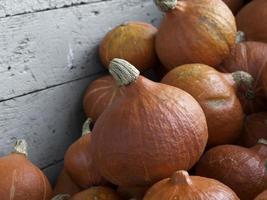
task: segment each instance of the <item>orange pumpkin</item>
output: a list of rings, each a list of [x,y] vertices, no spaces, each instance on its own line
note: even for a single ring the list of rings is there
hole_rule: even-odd
[[[143,200],[143,198],[145,194],[149,187],[148,186],[138,187],[129,187],[119,186],[117,189],[118,194],[122,197],[124,198],[122,199],[128,199]]]
[[[192,96],[180,89],[163,84],[151,81],[140,75],[138,70],[132,65],[126,61],[121,59],[114,59],[109,66],[109,70],[119,85],[125,86],[125,92],[123,96],[119,98],[107,109],[103,113],[96,122],[93,130],[92,139],[93,159],[102,176],[112,183],[117,185],[133,187],[150,185],[157,181],[169,176],[178,169],[190,169],[198,160],[202,154],[206,145],[208,134],[205,116],[200,106]]]
[[[213,68],[203,64],[189,64],[180,66],[172,70],[163,78],[161,82],[182,89],[190,94],[198,101],[205,113],[208,125],[209,135],[208,144],[212,146],[214,145],[230,143],[234,142],[239,136],[242,130],[244,117],[243,111],[239,101],[235,93],[235,88],[229,83],[228,79],[232,79],[234,86],[246,81],[234,77],[243,77],[237,75],[243,72],[238,72],[234,74],[226,74],[218,72]],[[248,74],[247,80],[251,78]]]
[[[90,84],[84,96],[83,103],[84,110],[87,117],[89,117],[95,122],[105,109],[113,103],[113,101],[124,93],[124,89],[123,87],[119,87],[113,77],[109,75],[105,76],[97,79]]]
[[[254,200],[266,200],[267,198],[267,190],[265,190],[265,191],[259,194]]]
[[[154,66],[158,63],[158,61],[154,45],[155,41],[155,36],[157,32],[157,28],[150,24],[142,22],[129,22],[121,25],[115,28],[107,34],[103,40],[100,45],[99,52],[102,63],[105,67],[108,67],[110,61],[114,58],[121,58],[126,60],[134,64],[140,70],[144,70]]]
[[[216,0],[154,0],[158,7],[165,12],[165,16],[160,25],[158,33],[156,37],[156,50],[162,64],[169,70],[179,65],[193,63],[201,63],[213,66],[219,65],[222,61],[230,52],[231,47],[233,47],[235,43],[236,33],[236,28],[235,19],[230,9],[222,1]]]
[[[157,183],[151,187],[145,195],[144,200],[176,200],[174,199],[181,200],[240,200],[236,195],[230,188],[223,184],[213,179],[203,177],[195,176],[191,176],[185,171],[178,171],[173,174],[171,178],[167,178]]]

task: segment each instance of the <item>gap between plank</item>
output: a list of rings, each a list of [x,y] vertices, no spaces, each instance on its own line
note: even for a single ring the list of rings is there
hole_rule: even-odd
[[[49,168],[54,166],[55,165],[60,163],[64,161],[64,159],[59,159],[61,160],[57,160],[52,163],[49,164],[39,169],[44,170],[45,170]]]

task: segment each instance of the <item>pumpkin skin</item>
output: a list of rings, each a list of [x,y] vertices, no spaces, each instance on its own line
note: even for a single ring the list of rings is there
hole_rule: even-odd
[[[262,81],[263,83],[263,87],[265,88],[263,88],[265,92],[265,96],[267,99],[267,67],[266,67],[263,73]]]
[[[179,65],[193,63],[201,63],[213,66],[219,65],[222,61],[230,52],[230,48],[235,44],[236,28],[235,19],[230,9],[222,1],[214,0],[178,0],[176,5],[173,3],[174,5],[173,9],[169,9],[160,25],[158,33],[156,37],[156,50],[161,62],[166,68],[168,71]],[[153,0],[160,6],[166,2],[166,4],[177,1],[166,0],[168,1]]]
[[[203,152],[206,145],[208,135],[205,116],[200,106],[192,96],[177,88],[163,84],[151,81],[142,76],[139,76],[139,72],[131,64],[124,60],[114,58],[109,67],[110,72],[119,84],[125,85],[125,94],[114,102],[110,107],[106,109],[95,124],[92,136],[92,144],[94,160],[99,169],[101,175],[113,184],[132,187],[150,185],[157,181],[169,176],[178,169],[190,169],[198,160]],[[122,140],[123,137],[123,142],[117,142]]]
[[[11,200],[9,199],[16,200],[50,200],[52,196],[52,189],[50,184],[47,178],[42,171],[30,162],[27,158],[26,142],[23,140],[18,140],[16,144],[14,153],[8,155],[0,158],[0,194],[1,200]]]
[[[143,200],[143,198],[145,194],[149,188],[148,186],[138,187],[127,187],[119,186],[117,189],[118,194],[124,199],[128,199]]]
[[[100,187],[92,187],[73,196],[70,200],[121,200],[121,199],[116,192],[111,189],[107,187],[103,187],[99,186]]]
[[[81,190],[79,186],[73,182],[69,176],[64,168],[63,168],[59,176],[58,176],[56,184],[54,188],[53,195],[54,196],[61,194],[69,194],[71,196],[76,193],[77,193]]]
[[[236,14],[241,8],[244,4],[244,1],[242,0],[223,0],[225,3],[230,9],[233,13],[234,14]]]
[[[200,104],[205,114],[207,120],[209,135],[208,144],[211,146],[221,144],[232,143],[238,138],[242,130],[244,117],[243,111],[239,101],[235,93],[235,89],[230,85],[225,77],[229,77],[229,74],[224,74],[217,71],[213,68],[203,64],[189,64],[180,66],[172,70],[163,78],[161,82],[181,89],[192,95]]]
[[[255,98],[251,99],[241,94],[237,94],[240,100],[245,112],[248,114],[262,111],[267,110],[267,106],[266,102],[267,100],[264,95],[263,86],[261,79],[262,79],[263,71],[267,65],[267,44],[260,42],[243,42],[236,45],[231,51],[229,55],[223,62],[220,69],[225,72],[234,72],[240,70],[247,72],[252,75],[255,81],[253,88],[253,90],[255,93]]]
[[[267,198],[267,190],[265,190],[265,191],[259,194],[254,200],[266,200]]]
[[[267,12],[266,8],[267,6],[267,2],[264,0],[253,0],[241,9],[239,13],[238,13],[236,17],[237,29],[243,31],[246,35],[246,39],[250,41],[256,41],[267,42],[267,24],[262,21],[262,20],[267,18]]]
[[[86,116],[89,117],[95,122],[105,109],[113,103],[113,101],[124,93],[124,88],[118,86],[112,76],[108,75],[97,79],[90,84],[85,93],[83,101],[83,105]]]
[[[184,199],[189,200],[240,200],[236,195],[230,188],[216,180],[203,177],[195,176],[191,176],[185,171],[178,171],[173,174],[171,178],[164,179],[152,186],[145,195],[144,200],[171,200],[175,199],[180,200]]]
[[[231,188],[238,195],[240,199],[245,200],[250,200],[256,197],[256,195],[263,191],[263,190],[267,188],[267,173],[265,165],[267,156],[265,155],[267,148],[263,143],[260,148],[259,144],[251,149],[233,145],[224,145],[215,147],[206,152],[202,158],[199,162],[196,167],[196,174],[202,176],[213,178],[225,184]],[[265,152],[264,154],[261,152]]]
[[[83,136],[80,138],[70,146],[65,154],[64,159],[64,167],[71,178],[74,182],[82,188],[87,188],[91,186],[96,185],[104,184],[106,182],[105,181],[101,176],[98,171],[96,166],[93,161],[91,148],[90,147],[92,144],[92,138],[89,127],[92,119],[88,119],[84,124]]]
[[[239,143],[243,146],[247,147],[251,147],[257,144],[258,140],[262,138],[267,140],[267,112],[263,112],[261,113],[257,113],[247,116],[245,121],[244,130],[242,136],[240,140],[241,142]]]
[[[138,69],[142,71],[146,69],[150,68],[154,66],[158,63],[158,60],[155,49],[155,36],[157,32],[157,28],[150,24],[142,22],[129,22],[119,26],[115,28],[107,34],[103,40],[100,45],[99,52],[100,58],[103,65],[108,68],[110,61],[114,58],[121,58],[126,60],[134,64]]]

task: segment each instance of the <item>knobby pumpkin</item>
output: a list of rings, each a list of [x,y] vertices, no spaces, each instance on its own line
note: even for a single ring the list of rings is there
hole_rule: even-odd
[[[161,82],[181,89],[192,95],[199,103],[204,111],[207,120],[209,135],[208,144],[212,146],[214,145],[230,143],[234,142],[239,136],[242,130],[244,117],[243,111],[239,101],[235,93],[234,85],[239,88],[244,85],[251,85],[253,81],[252,77],[240,71],[230,74],[221,73],[213,68],[203,64],[189,64],[187,65],[183,65],[173,69],[163,78]]]
[[[111,182],[117,185],[128,186],[135,186],[150,185],[157,181],[169,176],[175,171],[181,169],[190,169],[198,160],[203,152],[206,145],[208,136],[205,116],[200,106],[192,96],[180,89],[163,84],[151,81],[140,75],[138,70],[132,65],[126,61],[121,59],[114,59],[109,66],[109,70],[112,75],[119,85],[125,86],[125,92],[123,96],[119,98],[108,108],[103,113],[95,124],[92,136],[93,159],[102,176]]]
[[[113,103],[113,101],[124,93],[124,87],[119,87],[113,77],[109,75],[105,76],[97,79],[90,84],[84,96],[83,103],[84,110],[87,117],[89,117],[95,122],[105,109]]]
[[[170,70],[175,67],[183,64],[196,63],[201,63],[213,66],[219,65],[222,61],[230,52],[230,48],[235,44],[236,28],[235,19],[230,9],[222,1],[214,0],[154,0],[160,9],[165,12],[165,16],[160,25],[158,33],[156,37],[156,50],[160,60],[167,70]]]
[[[50,184],[47,178],[42,171],[30,162],[27,158],[27,144],[25,140],[17,140],[14,148],[14,152],[6,156],[0,158],[0,194],[1,200],[41,200],[39,199],[45,200],[49,200],[52,196],[52,189]]]
[[[233,48],[232,48],[231,52],[227,58],[223,62],[220,68],[221,71],[232,73],[233,72],[240,70],[247,72],[252,75],[255,81],[253,85],[254,96],[253,98],[246,96],[242,93],[238,92],[237,94],[246,113],[253,113],[258,112],[263,110],[267,110],[267,103],[266,105],[267,98],[265,98],[262,81],[263,72],[267,65],[267,44],[260,42],[254,42],[243,42],[239,43]]]
[[[110,62],[114,58],[121,58],[126,60],[132,63],[140,70],[144,70],[152,67],[158,64],[158,60],[155,49],[155,36],[157,32],[157,28],[150,24],[142,22],[129,22],[121,25],[115,28],[107,34],[103,40],[100,45],[99,52],[102,63],[107,68]]]
[[[178,171],[173,174],[171,178],[167,178],[157,183],[151,187],[145,195],[144,200],[171,200],[175,199],[196,200],[239,200],[235,193],[227,186],[223,184],[216,180],[203,177],[195,176],[191,176],[185,171]]]
[[[88,119],[84,124],[82,137],[75,142],[70,146],[65,154],[64,159],[64,167],[71,178],[76,184],[83,188],[87,188],[94,185],[97,185],[105,183],[105,181],[101,176],[97,168],[97,165],[95,165],[92,159],[92,152],[90,147],[92,144],[91,134],[90,127],[91,119]]]
[[[215,147],[207,151],[196,167],[196,174],[198,175],[216,179],[220,181],[228,186],[236,192],[240,199],[245,200],[250,200],[256,197],[262,191],[267,188],[267,173],[266,169],[267,153],[267,149],[266,142],[262,142],[262,144],[258,144],[250,149],[238,146],[232,145],[224,145]]]

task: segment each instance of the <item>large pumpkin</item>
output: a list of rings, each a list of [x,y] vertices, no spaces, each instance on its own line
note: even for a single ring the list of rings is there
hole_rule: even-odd
[[[264,69],[267,67],[267,44],[260,42],[256,42],[250,41],[252,42],[242,42],[238,44],[232,49],[230,54],[223,62],[220,69],[225,72],[234,72],[240,70],[247,72],[252,75],[255,81],[253,86],[253,90],[256,95],[252,98],[251,98],[238,92],[238,96],[244,109],[246,113],[252,113],[261,111],[267,108],[267,103],[266,105],[267,98],[265,98],[263,89],[263,85],[261,81],[263,74]]]
[[[108,67],[110,61],[114,58],[121,58],[126,60],[134,64],[140,70],[144,70],[150,68],[154,66],[158,63],[158,60],[155,49],[155,37],[157,32],[157,28],[150,24],[142,22],[129,22],[121,25],[115,28],[108,33],[103,40],[100,45],[99,52],[102,63],[106,67]]]
[[[151,81],[142,76],[139,76],[139,71],[132,65],[124,60],[118,59],[114,59],[109,66],[109,70],[118,83],[125,86],[125,92],[123,96],[119,98],[108,108],[103,113],[95,124],[92,136],[92,144],[94,160],[100,171],[101,175],[114,184],[124,186],[136,186],[149,185],[161,179],[169,176],[175,171],[181,169],[190,169],[198,160],[203,152],[206,145],[208,135],[205,116],[200,106],[192,96],[180,89],[163,84]]]
[[[123,94],[124,89],[123,87],[119,87],[114,79],[109,75],[108,75],[97,79],[90,84],[86,91],[84,96],[83,103],[84,111],[87,117],[89,117],[95,122],[98,118],[108,106],[112,104],[115,99]]]
[[[213,66],[220,64],[225,57],[230,53],[230,48],[235,44],[236,28],[235,19],[230,9],[220,0],[154,0],[158,7],[166,13],[165,17],[161,23],[156,39],[156,50],[163,65],[169,70],[179,65],[193,63],[201,63]]]
[[[206,116],[208,126],[209,134],[208,144],[211,145],[225,144],[234,142],[239,136],[242,130],[244,117],[243,111],[239,101],[235,93],[235,89],[228,81],[229,78],[233,78],[236,74],[225,74],[219,72],[213,68],[203,64],[190,64],[186,65],[183,65],[173,69],[163,78],[161,82],[182,89],[192,95],[200,104]]]
[[[267,42],[267,24],[265,20],[267,17],[267,8],[266,10],[267,5],[267,1],[265,0],[254,0],[241,9],[236,18],[238,31],[239,30],[245,32],[247,40],[254,41],[258,41]]]

